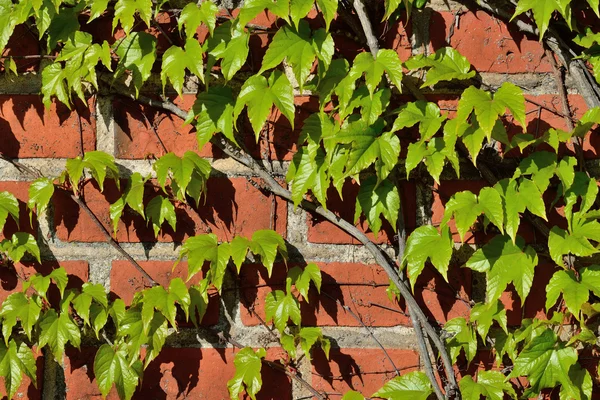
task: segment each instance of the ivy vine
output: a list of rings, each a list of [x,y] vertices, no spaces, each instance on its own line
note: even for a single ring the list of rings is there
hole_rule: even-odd
[[[365,246],[390,278],[388,293],[394,306],[403,300],[411,318],[425,369],[397,376],[368,397],[381,399],[528,398],[550,392],[562,399],[591,400],[598,373],[580,358],[585,349],[596,349],[600,291],[600,265],[595,264],[600,238],[598,184],[583,158],[583,143],[600,121],[600,25],[586,25],[580,14],[600,14],[598,0],[576,1],[560,0],[479,1],[475,6],[510,21],[527,34],[533,34],[547,47],[563,103],[563,110],[549,110],[563,117],[568,130],[551,129],[533,134],[527,132],[526,97],[520,87],[508,81],[497,87],[485,86],[467,58],[450,46],[402,60],[394,49],[381,48],[372,27],[380,18],[390,23],[426,4],[419,0],[386,0],[382,7],[357,0],[342,3],[335,0],[246,0],[235,14],[207,0],[177,8],[168,1],[134,0],[0,0],[0,49],[6,48],[17,26],[24,25],[39,38],[43,55],[0,55],[5,74],[20,74],[20,57],[41,58],[41,91],[46,108],[56,100],[68,106],[104,91],[165,110],[195,128],[199,148],[211,143],[262,180],[257,186],[344,229]],[[35,354],[43,348],[59,361],[68,347],[79,348],[83,335],[93,334],[101,344],[94,359],[94,375],[104,398],[114,386],[121,399],[132,399],[145,371],[184,319],[198,326],[207,310],[210,290],[222,291],[225,273],[239,274],[249,258],[259,260],[270,277],[276,259],[288,260],[286,240],[270,229],[220,242],[212,232],[188,238],[180,247],[178,261],[187,260],[187,276],[161,286],[114,240],[124,212],[143,217],[156,237],[166,226],[177,229],[176,205],[200,206],[206,194],[212,164],[190,149],[181,156],[168,152],[154,161],[152,175],[122,175],[112,155],[94,150],[68,160],[59,176],[43,176],[16,160],[10,160],[32,181],[27,204],[31,219],[44,214],[56,192],[67,193],[104,232],[107,240],[144,275],[148,287],[135,293],[131,304],[108,296],[103,285],[88,283],[72,289],[64,268],[22,279],[22,290],[12,293],[1,305],[0,372],[8,398],[13,398],[25,374],[36,384]],[[232,400],[245,393],[254,400],[262,387],[261,368],[276,368],[296,380],[320,400],[328,397],[311,386],[293,367],[302,356],[311,361],[311,352],[323,351],[328,358],[331,343],[319,327],[302,327],[300,301],[309,301],[309,291],[321,291],[322,277],[318,264],[289,267],[284,290],[272,290],[265,299],[265,325],[287,353],[287,360],[268,360],[265,348],[248,348],[220,332],[222,339],[239,348],[234,360],[236,371],[227,384]],[[471,317],[450,319],[442,326],[428,317],[413,296],[416,280],[426,267],[435,269],[446,281],[457,245],[474,229],[483,230],[491,237],[473,251],[463,266],[486,277],[485,298],[467,300]],[[406,238],[399,187],[405,180],[440,183],[444,174],[459,177],[467,162],[490,184],[477,192],[462,190],[447,198],[440,226],[421,225]],[[268,141],[274,109],[294,127],[298,119],[294,95],[306,92],[318,99],[319,108],[304,119],[298,145],[284,177],[290,191],[262,161],[254,159],[246,147],[247,139]],[[546,319],[523,319],[517,328],[509,327],[501,295],[513,286],[524,305],[543,260],[556,266],[545,292]],[[82,185],[92,180],[102,192],[107,179],[115,182],[121,196],[109,206],[112,228],[103,226],[87,205]],[[42,260],[35,236],[19,231],[0,242],[3,269],[25,259]],[[360,184],[353,221],[344,221],[328,209],[328,196],[351,180]],[[363,218],[376,237],[388,223],[397,234],[397,261],[353,225]],[[355,32],[363,49],[351,61],[337,53],[333,23]],[[423,94],[448,81],[462,89],[456,109],[443,110]],[[578,119],[570,111],[560,64],[572,76],[590,108]],[[19,223],[19,202],[13,194],[0,192],[0,230],[9,218]],[[181,96],[190,81],[199,87],[192,108],[183,110],[164,96],[168,86]],[[463,371],[482,348],[493,352],[497,368],[466,375]],[[250,40],[253,35],[266,35],[269,44],[258,68],[249,67]],[[95,20],[109,21],[116,39],[112,44],[85,30]],[[154,72],[160,79],[163,96],[149,97],[143,94]],[[276,29],[251,23],[263,11],[278,17]],[[531,225],[543,239],[531,244],[522,235],[522,226]],[[165,33],[157,20],[166,14],[177,26]],[[343,400],[365,399],[364,394],[353,391],[343,394]],[[147,202],[143,193],[150,186],[159,192]],[[550,213],[559,214],[560,223],[548,224]],[[489,153],[499,161],[490,166]],[[509,152],[520,156],[503,158]]]

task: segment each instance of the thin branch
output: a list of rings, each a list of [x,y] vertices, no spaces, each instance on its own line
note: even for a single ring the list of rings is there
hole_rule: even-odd
[[[86,213],[92,220],[97,227],[99,228],[109,244],[114,248],[134,266],[143,276],[149,282],[150,286],[156,286],[157,284],[152,278],[139,264],[139,263],[128,254],[112,236],[110,233],[98,218],[88,206],[83,199],[73,193],[69,192],[71,197]]]
[[[311,392],[313,396],[320,400],[325,400],[326,398],[305,380],[296,372],[293,372],[284,366],[278,363],[268,360],[262,359],[261,361],[266,365],[274,369],[284,373],[289,377],[295,380]],[[229,343],[233,346],[239,349],[243,349],[245,346],[230,337],[225,336],[224,332],[218,332],[217,335],[223,343]]]
[[[367,332],[373,340],[383,352],[385,356],[388,360],[395,372],[396,376],[400,376],[400,371],[396,366],[389,353],[382,344],[373,333],[371,330],[355,312],[348,306],[342,304],[340,300],[330,295],[327,292],[323,291],[321,293],[332,300],[334,300],[337,304],[340,307],[346,312],[352,316]]]
[[[374,35],[370,20],[367,14],[362,0],[353,0],[353,6],[355,10],[361,24],[364,33],[366,37],[367,44],[371,53],[375,59],[379,50],[379,46],[378,41],[375,35]]]
[[[571,116],[571,112],[568,99],[568,95],[565,84],[563,73],[557,64],[552,51],[548,49],[546,51],[546,55],[553,69],[554,76],[556,81],[556,84],[561,100],[565,123],[569,131],[573,131],[574,125]],[[579,166],[581,170],[585,167],[583,148],[581,138],[575,136],[570,140],[573,146],[578,160]]]

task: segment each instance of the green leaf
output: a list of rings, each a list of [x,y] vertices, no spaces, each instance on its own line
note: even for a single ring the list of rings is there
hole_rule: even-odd
[[[525,246],[524,240],[518,235],[514,244],[508,236],[497,235],[482,248],[476,251],[467,262],[466,267],[479,272],[486,272],[487,282],[486,303],[492,303],[499,299],[508,284],[512,282],[523,303],[528,295],[532,284],[535,266],[539,263],[536,251],[531,246]]]
[[[301,321],[300,305],[297,299],[290,293],[285,293],[279,290],[275,290],[268,294],[265,300],[265,314],[267,323],[272,321],[277,329],[281,333],[286,328],[289,320],[291,320],[295,325],[300,325]]]
[[[307,21],[302,20],[299,24],[296,24],[297,29],[290,26],[285,26],[277,31],[270,44],[265,54],[259,74],[269,69],[276,67],[285,59],[292,69],[301,91],[309,75],[316,57],[320,59],[324,60],[326,67],[331,63],[331,57],[333,52],[331,48],[333,44],[331,35],[322,29],[312,31]],[[302,0],[293,0],[292,5],[303,2],[311,7],[313,2]]]
[[[31,333],[38,320],[40,315],[41,307],[36,298],[29,298],[23,293],[18,292],[9,295],[3,303],[0,312],[0,317],[2,317],[2,332],[5,344],[7,345],[13,328],[19,320],[22,328],[31,341]]]
[[[325,207],[326,199],[326,192],[329,185],[329,179],[327,175],[327,166],[325,158],[325,152],[319,147],[303,146],[295,153],[286,175],[286,180],[291,184],[292,200],[296,207],[304,199],[304,195],[310,190],[321,204]]]
[[[190,151],[186,151],[182,158],[171,152],[159,158],[153,166],[157,176],[157,181],[166,194],[165,185],[170,172],[172,183],[175,183],[174,191],[178,200],[186,201],[186,193],[198,201],[201,195],[205,191],[206,183],[210,175],[211,167],[209,162],[199,156],[196,152]],[[198,184],[189,186],[195,178]],[[201,189],[192,193],[191,188],[198,188]]]
[[[249,50],[249,41],[250,35],[237,25],[233,28],[230,21],[220,25],[214,30],[214,34],[207,42],[209,54],[216,60],[221,60],[221,71],[226,81],[231,80],[244,64],[248,56]]]
[[[487,399],[496,400],[503,400],[506,393],[513,399],[517,398],[516,394],[512,386],[509,382],[505,382],[505,376],[499,371],[480,371],[477,376],[477,382],[475,382],[471,376],[467,375],[463,377],[459,383],[459,385],[463,399],[468,400],[479,400],[482,395]]]
[[[237,268],[238,274],[242,264],[246,259],[247,253],[250,247],[251,241],[245,238],[240,236],[235,236],[231,242],[231,249],[232,259]]]
[[[572,383],[572,386],[562,386],[559,394],[560,400],[568,400],[574,398],[579,398],[582,400],[592,400],[593,383],[592,378],[589,372],[577,363],[569,369],[569,377]]]
[[[423,101],[418,101],[405,104],[404,106],[399,109],[398,116],[394,122],[392,131],[395,132],[401,129],[419,124],[419,130],[422,140],[429,140],[438,132],[446,118],[447,117],[441,115],[439,107],[435,103],[431,103]]]
[[[447,203],[441,225],[445,226],[453,216],[456,223],[456,227],[463,242],[466,233],[471,227],[481,213],[485,213],[486,217],[499,228],[502,233],[503,229],[503,216],[502,204],[500,195],[493,188],[485,188],[480,191],[479,197],[469,191],[464,191],[454,194]]]
[[[594,265],[589,267],[585,267],[579,270],[579,279],[577,279],[573,271],[568,271],[562,270],[555,272],[546,288],[546,310],[553,306],[561,293],[568,309],[575,317],[579,319],[582,305],[588,301],[590,291],[597,295],[600,294],[600,266]]]
[[[356,391],[352,390],[347,392],[346,392],[342,398],[342,400],[365,400],[365,397],[360,393]]]
[[[190,300],[190,315],[192,323],[197,327],[202,320],[206,312],[208,305],[209,300],[208,295],[207,286],[208,288],[208,280],[203,278],[199,285],[193,285],[189,288]]]
[[[90,151],[85,154],[80,164],[74,171],[69,163],[70,160],[67,161],[67,170],[72,179],[73,186],[75,187],[81,176],[81,168],[85,168],[89,169],[93,177],[97,182],[101,191],[104,191],[104,181],[107,176],[115,181],[118,187],[119,185],[119,171],[114,161],[114,157],[111,155],[101,151]]]
[[[383,222],[381,216],[387,220],[395,231],[396,229],[396,223],[400,209],[400,198],[397,187],[390,180],[386,180],[377,185],[377,177],[372,176],[362,182],[357,198],[354,217],[355,223],[359,220],[361,213],[364,213],[368,224],[373,233],[377,236],[381,228]]]
[[[248,116],[252,125],[257,141],[274,104],[288,120],[293,128],[294,124],[294,100],[293,89],[287,77],[281,72],[276,70],[272,72],[268,80],[261,75],[256,75],[246,80],[242,87],[234,108],[234,119],[236,119],[246,105],[248,109]]]
[[[261,348],[255,351],[251,348],[247,347],[238,352],[235,357],[234,362],[236,369],[234,377],[230,380],[227,383],[231,399],[238,399],[243,390],[254,400],[256,400],[256,395],[260,390],[262,386],[261,370],[262,364],[261,360],[266,356],[265,348]]]
[[[354,81],[360,77],[364,72],[366,84],[370,94],[372,95],[382,79],[384,72],[387,72],[389,78],[396,88],[400,91],[403,72],[402,71],[402,64],[396,51],[389,49],[380,49],[375,60],[370,52],[363,52],[357,55],[350,71],[350,75]]]
[[[453,364],[455,363],[462,349],[469,364],[472,361],[477,352],[477,337],[472,325],[468,323],[466,319],[462,317],[458,317],[450,320],[444,325],[444,329],[450,337],[447,341],[447,344]]]
[[[30,210],[30,224],[32,220],[32,213],[34,212],[39,215],[45,212],[54,192],[54,186],[52,180],[48,178],[40,178],[32,182],[29,188],[29,199],[27,203],[28,207]],[[0,202],[0,213],[2,212],[2,208],[4,201]],[[2,224],[0,224],[0,230],[1,228]]]
[[[406,243],[405,253],[402,262],[407,268],[410,282],[413,289],[417,279],[424,267],[428,258],[434,266],[442,275],[447,281],[447,272],[454,247],[452,237],[448,228],[442,229],[441,234],[435,226],[425,225],[416,229],[409,237]]]
[[[0,374],[4,379],[4,384],[8,399],[12,399],[21,385],[23,372],[27,375],[37,388],[36,360],[32,350],[24,343],[18,344],[12,339],[6,346],[0,341]]]
[[[516,180],[503,179],[494,186],[494,189],[499,192],[503,200],[506,232],[514,241],[520,224],[520,214],[528,210],[541,218],[546,219],[544,200],[537,186],[531,180],[522,178],[519,182]]]
[[[200,24],[203,23],[207,26],[211,35],[212,35],[216,25],[216,16],[219,11],[218,7],[211,1],[203,1],[201,4],[189,3],[183,9],[178,19],[179,31],[185,24],[185,30],[187,38],[193,38]]]
[[[548,28],[551,17],[552,18],[554,11],[559,11],[568,22],[570,21],[570,10],[569,6],[570,0],[545,0],[541,1],[537,0],[519,0],[514,14],[511,20],[523,13],[532,9],[534,19],[540,34],[540,40],[542,40],[544,34]]]
[[[186,124],[195,120],[195,124],[199,146],[200,149],[211,140],[212,136],[216,133],[222,132],[231,141],[236,142],[233,132],[234,122],[233,113],[235,104],[231,88],[224,86],[210,86],[207,91],[199,92],[195,101],[186,119]]]
[[[153,198],[147,205],[145,210],[147,217],[153,228],[155,237],[161,229],[164,221],[166,220],[173,230],[176,230],[177,219],[174,206],[168,198],[167,198],[160,195]]]
[[[161,286],[156,286],[149,289],[143,293],[142,310],[141,314],[143,323],[144,333],[147,335],[150,329],[150,324],[154,318],[154,310],[159,311],[169,322],[173,328],[177,329],[176,316],[177,311],[176,306],[177,302],[187,315],[191,301],[187,287],[181,278],[174,278],[171,282],[167,291]]]
[[[298,26],[301,19],[307,16],[309,12],[313,7],[314,1],[310,0],[290,0],[290,15],[291,19],[295,26]]]
[[[40,332],[39,341],[39,348],[48,344],[54,356],[57,361],[61,360],[67,343],[70,343],[78,349],[81,341],[81,336],[79,328],[74,322],[68,313],[62,312],[59,316],[54,309],[50,309],[43,316],[39,323]]]
[[[572,254],[581,257],[586,257],[598,252],[595,246],[590,243],[589,238],[596,241],[600,240],[600,224],[596,221],[591,221],[575,227],[571,234],[564,230],[555,226],[551,229],[548,240],[548,246],[551,258],[558,265],[563,265],[563,256],[566,254]]]
[[[26,252],[34,256],[37,261],[41,264],[40,251],[37,242],[34,236],[28,233],[18,232],[13,234],[10,240],[4,239],[0,244],[0,249],[7,253],[10,259],[14,262],[19,262],[24,256]]]
[[[49,109],[52,103],[51,97],[56,96],[59,101],[70,108],[70,93],[65,82],[66,76],[65,72],[59,62],[55,62],[46,66],[42,71],[42,86],[41,90],[43,95],[43,102],[46,108]]]
[[[204,234],[191,237],[186,240],[181,249],[179,259],[180,260],[186,255],[188,259],[188,281],[201,270],[206,261],[216,262],[218,257],[218,243],[216,235],[212,234]]]
[[[139,17],[145,22],[148,27],[150,26],[150,20],[152,17],[152,0],[118,0],[115,6],[113,24],[112,26],[113,32],[119,23],[127,35],[129,34],[134,25],[136,13],[139,13]]]
[[[187,39],[185,46],[185,50],[178,46],[173,45],[166,50],[162,57],[161,78],[163,89],[163,96],[165,88],[168,79],[173,87],[181,97],[185,78],[185,70],[187,69],[199,78],[204,82],[204,78],[202,58],[203,52],[197,39]]]
[[[504,82],[493,96],[489,93],[471,86],[464,91],[458,105],[457,118],[465,122],[474,110],[479,125],[487,135],[488,140],[491,138],[492,132],[498,118],[504,114],[507,108],[511,111],[514,119],[522,126],[526,127],[525,114],[525,100],[521,89],[509,82]]]
[[[326,354],[329,359],[329,351],[330,343],[328,339],[324,338],[321,328],[317,327],[311,327],[309,328],[301,328],[298,334],[300,341],[300,345],[308,361],[312,360],[311,359],[310,350],[311,352],[312,347],[318,344],[322,347]]]
[[[550,180],[554,175],[557,168],[557,159],[556,154],[543,151],[536,151],[520,162],[519,166],[512,178],[517,178],[524,175],[531,175],[531,179],[536,185],[541,193],[545,192],[550,183]],[[564,166],[563,167],[563,173],[567,173]],[[568,179],[572,182],[572,179]]]
[[[395,378],[387,382],[384,386],[370,397],[376,397],[395,400],[426,400],[433,391],[430,381],[424,373],[419,371],[414,371]]]
[[[531,386],[529,391],[536,394],[545,388],[553,388],[559,384],[565,389],[572,399],[576,399],[580,398],[579,392],[574,388],[568,373],[569,369],[577,363],[577,351],[571,347],[564,347],[564,344],[559,341],[555,333],[551,329],[547,329],[538,336],[533,338],[529,344],[525,347],[514,362],[514,367],[512,372],[509,377],[526,376]]]
[[[100,284],[93,284],[86,281],[82,286],[81,293],[74,298],[72,302],[74,308],[77,313],[84,321],[90,327],[90,319],[89,319],[92,303],[93,300],[107,310],[108,306],[108,302],[106,293],[104,287]]]
[[[470,321],[478,323],[476,329],[484,342],[486,340],[488,332],[494,321],[497,321],[501,328],[508,334],[506,311],[502,302],[498,300],[490,303],[478,303],[471,309]]]
[[[405,66],[411,70],[422,68],[429,68],[424,82],[422,87],[430,87],[441,81],[462,80],[466,80],[475,76],[475,71],[470,71],[471,66],[466,57],[462,56],[458,51],[451,47],[439,48],[435,53],[428,56],[422,55],[413,56],[405,62]]]
[[[125,73],[125,71],[130,71],[133,78],[133,83],[136,90],[136,95],[138,95],[143,83],[150,78],[152,67],[156,59],[156,53],[157,39],[153,36],[144,32],[134,32],[113,44],[113,50],[119,57],[119,62],[114,75],[115,79]]]
[[[141,377],[141,362],[138,360],[133,361],[128,359],[125,347],[120,347],[115,351],[109,344],[103,344],[96,354],[94,361],[94,374],[103,397],[106,397],[114,384],[121,399],[130,400],[135,392],[138,382]]]
[[[291,282],[307,302],[309,301],[308,292],[311,283],[312,281],[316,288],[320,294],[322,279],[320,268],[314,263],[309,263],[302,269],[298,267],[294,267],[288,271],[288,277],[291,278]]]
[[[10,215],[17,224],[19,224],[19,203],[14,195],[6,191],[0,193],[0,231],[4,228],[7,218]]]
[[[379,135],[383,127],[383,120],[379,119],[372,125],[368,125],[365,121],[361,120],[350,124],[335,135],[335,140],[341,144],[350,144],[352,145],[350,150],[345,172],[346,176],[354,175],[358,174],[372,164],[376,162],[376,168],[380,174],[379,179],[385,179],[397,164],[400,151],[400,142],[397,136],[389,132]]]
[[[256,255],[260,256],[263,264],[267,269],[269,276],[271,276],[273,265],[278,252],[286,262],[288,256],[287,247],[283,238],[277,233],[271,230],[259,230],[254,232],[249,248]]]
[[[331,21],[335,18],[338,6],[338,0],[316,0],[318,7],[322,14],[325,21],[326,27],[325,26],[326,31],[329,31]]]

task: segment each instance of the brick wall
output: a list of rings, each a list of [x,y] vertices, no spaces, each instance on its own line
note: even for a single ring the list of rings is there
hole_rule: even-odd
[[[231,160],[225,159],[208,145],[200,153],[214,160],[214,173],[209,182],[207,203],[196,209],[179,207],[177,231],[166,227],[156,241],[144,222],[125,214],[116,238],[159,284],[184,274],[184,265],[171,272],[180,242],[191,236],[211,231],[224,241],[238,234],[250,236],[254,230],[274,227],[295,249],[291,263],[316,262],[323,270],[323,293],[302,304],[302,324],[322,326],[334,347],[329,361],[317,350],[312,363],[302,361],[299,368],[305,379],[321,391],[342,393],[350,388],[370,395],[393,375],[386,357],[356,320],[336,302],[352,308],[389,352],[396,365],[406,371],[419,368],[420,362],[409,319],[386,298],[387,275],[375,264],[369,252],[340,229],[260,192],[251,182],[249,172]],[[132,172],[151,173],[151,156],[164,154],[157,134],[169,151],[181,154],[188,149],[198,149],[194,135],[177,117],[103,93],[72,111],[58,104],[45,111],[40,96],[39,64],[21,62],[18,68],[27,75],[16,77],[0,75],[0,151],[48,175],[56,175],[64,168],[65,158],[78,156],[81,150],[103,150],[115,155],[124,176]],[[184,323],[179,334],[170,336],[160,356],[150,364],[136,398],[153,399],[227,399],[226,381],[232,377],[234,350],[218,342],[214,332],[229,328],[233,338],[248,346],[269,348],[269,357],[276,360],[281,351],[248,308],[253,305],[262,317],[264,300],[269,288],[280,288],[285,278],[285,266],[277,263],[272,278],[251,265],[242,270],[242,288],[236,287],[229,276],[221,295],[214,293],[200,331]],[[382,41],[398,51],[404,61],[411,53],[435,50],[446,45],[446,40],[466,56],[485,82],[495,87],[507,79],[523,87],[527,97],[552,108],[561,109],[550,65],[539,42],[507,29],[506,25],[482,12],[460,14],[458,4],[434,0],[425,11],[415,11],[407,26],[393,25]],[[0,191],[9,190],[21,200],[21,229],[35,234],[42,248],[43,264],[19,264],[16,268],[26,276],[36,271],[47,271],[60,265],[80,281],[101,282],[112,295],[130,302],[133,292],[143,287],[142,276],[105,241],[95,224],[67,197],[57,193],[49,210],[30,227],[25,206],[29,182],[10,164],[0,161]],[[46,398],[89,399],[101,397],[93,379],[93,360],[98,342],[91,337],[85,339],[81,351],[69,350],[60,364],[40,353],[38,388],[25,381],[18,393],[24,399]],[[416,296],[433,319],[441,323],[456,316],[468,316],[469,308],[457,298],[455,290],[467,295],[481,293],[481,280],[461,267],[457,258],[451,267],[451,287],[433,270],[427,268],[416,284]],[[440,223],[444,199],[461,190],[478,190],[485,185],[475,172],[466,168],[461,182],[448,172],[434,196],[420,184],[407,183],[402,190],[403,215],[409,232],[422,223]],[[283,176],[294,151],[302,120],[316,107],[315,98],[298,95],[296,130],[280,119],[269,153],[276,173]],[[285,400],[310,395],[281,373],[264,368],[264,389],[258,398]],[[110,184],[104,194],[91,184],[85,186],[85,199],[104,224],[110,228],[108,206],[118,193]],[[551,127],[565,128],[563,119],[528,103],[528,132],[535,133]],[[509,292],[503,296],[511,324],[517,324],[521,315],[534,316],[542,313],[543,301],[529,301],[523,311],[518,297]],[[346,185],[343,203],[332,190],[330,209],[352,221],[357,186]],[[459,90],[445,86],[427,97],[445,107],[455,107]],[[19,280],[5,269],[0,269],[0,300],[21,287]],[[37,54],[37,43],[28,37],[10,42],[9,55]],[[360,50],[353,41],[338,33],[335,37],[337,50],[351,58]],[[571,87],[570,105],[577,116],[586,110],[585,102]],[[374,239],[393,254],[394,236],[390,229]],[[597,142],[585,140],[585,154],[593,168],[599,147]],[[532,292],[542,291],[551,274],[537,275]],[[254,57],[260,57],[265,47],[265,40],[252,43]],[[195,98],[189,93],[175,101],[187,109]],[[471,245],[483,238],[483,232],[474,232],[466,238]],[[257,24],[274,25],[273,17],[261,15]],[[15,232],[18,226],[9,220],[3,234]],[[249,145],[258,157],[265,152],[250,140]],[[522,234],[534,243],[535,235],[524,226]],[[478,363],[490,365],[484,354]],[[86,29],[105,29],[97,23]],[[159,89],[150,85],[149,93],[157,93]]]

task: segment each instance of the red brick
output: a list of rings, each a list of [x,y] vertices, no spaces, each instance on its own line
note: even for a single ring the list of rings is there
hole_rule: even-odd
[[[67,288],[80,288],[83,283],[88,281],[89,273],[89,267],[87,261],[44,261],[41,265],[36,262],[32,263],[18,263],[13,268],[0,268],[0,303],[4,301],[12,292],[22,291],[22,283],[17,276],[17,274],[25,280],[36,273],[40,273],[44,275],[50,274],[52,270],[62,266],[68,274],[69,282]],[[54,303],[59,297],[58,291],[51,288],[49,294],[51,303]]]
[[[265,196],[244,178],[231,178],[213,177],[208,182],[208,196],[205,202],[196,210],[184,205],[175,206],[178,220],[176,233],[165,223],[157,240],[161,242],[180,242],[191,236],[212,231],[222,240],[229,241],[234,235],[251,236],[256,230],[267,229],[271,226],[271,196]],[[102,242],[106,240],[105,236],[96,226],[88,215],[80,211],[75,203],[66,194],[58,193],[55,196],[55,225],[58,238],[65,241],[94,242]],[[99,192],[95,186],[90,183],[85,185],[85,199],[89,207],[108,229],[112,232],[112,224],[109,217],[109,204],[117,200],[120,194],[112,181],[107,181],[104,194]],[[152,229],[139,215],[126,212],[119,224],[119,229],[116,237],[119,242],[156,242]],[[285,230],[288,204],[277,198],[274,226],[277,232],[285,236]],[[147,202],[158,193],[158,189],[146,187],[146,196]]]
[[[38,400],[42,399],[42,391],[44,376],[44,358],[40,351],[40,354],[36,356],[35,352],[33,357],[36,357],[36,372],[37,388],[33,383],[29,377],[22,373],[22,382],[14,396],[13,399],[17,399]],[[4,379],[6,378],[0,376],[0,386],[2,389],[0,393],[5,393],[5,384]],[[3,395],[2,400],[7,399],[7,397]],[[33,350],[37,352],[37,349]]]
[[[36,95],[0,95],[0,139],[3,155],[13,158],[34,158],[38,157],[71,158],[80,155],[80,141],[78,111],[81,116],[81,122],[84,150],[89,151],[95,149],[95,122],[91,115],[92,100],[89,105],[79,105],[72,111],[65,106],[54,102],[49,110],[45,109],[40,96]]]
[[[4,227],[0,234],[0,240],[7,237],[10,238],[15,232],[25,232],[37,237],[38,226],[37,217],[35,214],[32,220],[32,225],[30,222],[29,215],[29,211],[27,207],[27,202],[29,198],[28,192],[30,184],[29,182],[5,181],[0,183],[0,192],[8,192],[15,196],[19,203],[19,223],[17,224],[11,216],[8,216]]]
[[[129,306],[135,293],[147,288],[148,282],[142,275],[129,261],[119,260],[113,261],[110,275],[111,289],[111,293],[120,298]],[[173,272],[174,261],[138,261],[141,267],[159,284],[167,288],[171,280],[179,277],[185,281],[187,277],[187,263],[183,262],[179,263]],[[205,315],[202,321],[202,325],[214,325],[218,322],[219,316],[219,297],[217,292],[210,290],[209,305]],[[201,278],[200,274],[196,276],[188,282],[188,287],[193,284],[197,284]],[[185,321],[181,320],[182,325],[186,325]]]
[[[378,390],[388,381],[396,376],[393,368],[384,353],[379,349],[345,349],[331,349],[329,362],[321,351],[314,352],[312,384],[317,390],[329,393],[333,392],[344,393],[350,390],[360,391],[364,396],[369,397]],[[403,374],[419,369],[419,356],[415,350],[386,349],[396,366]]]
[[[450,265],[448,272],[448,283],[431,265],[427,264],[415,283],[414,296],[417,301],[428,316],[440,324],[444,324],[448,320],[459,317],[464,317],[468,319],[470,314],[470,307],[465,301],[471,298],[471,270],[455,265]]]
[[[412,21],[406,22],[406,16],[404,13],[399,20],[391,26],[387,26],[387,24],[378,24],[379,26],[380,34],[385,33],[389,28],[389,33],[384,36],[385,43],[384,47],[396,50],[400,58],[400,60],[405,61],[412,56],[412,47],[411,43],[412,29]]]
[[[181,119],[168,113],[161,112],[154,108],[142,105],[126,99],[116,98],[113,102],[113,111],[116,125],[115,144],[115,157],[123,159],[143,159],[149,157],[159,157],[164,154],[160,141],[164,144],[166,148],[180,156],[187,151],[198,149],[195,131],[191,125],[184,126]],[[196,97],[192,95],[184,95],[183,97],[174,99],[176,104],[186,110],[191,109]],[[200,153],[203,156],[212,156],[211,145],[207,144]]]
[[[482,11],[477,11],[476,13],[468,12],[461,15],[459,25],[454,27],[454,33],[450,40],[450,45],[466,57],[478,72],[516,73],[533,72],[551,72],[552,68],[546,58],[542,44],[535,38],[528,38],[513,28],[507,28],[506,24]],[[441,12],[432,14],[430,29],[430,37],[433,50],[448,46],[446,42],[446,37],[455,19],[453,12]]]
[[[315,243],[350,244],[360,244],[360,242],[344,231],[331,223],[319,217],[312,217],[308,216],[308,241]],[[358,184],[347,182],[342,189],[343,201],[340,197],[336,189],[332,188],[328,189],[328,209],[338,215],[343,219],[350,222],[354,221],[355,204],[359,189]],[[415,214],[416,206],[415,187],[413,182],[402,182],[400,187],[401,209],[403,213],[406,228],[408,233],[416,227],[416,219]],[[371,240],[377,243],[387,243],[396,242],[393,238],[395,233],[390,224],[384,220],[382,228],[377,237],[370,231],[363,216],[357,226],[364,232],[368,232],[367,235]]]
[[[159,356],[153,360],[144,372],[142,385],[132,398],[165,399],[196,399],[219,400],[229,398],[227,386],[227,381],[233,377],[235,372],[233,361],[236,353],[231,349],[193,348],[163,348]],[[73,349],[69,350],[65,359],[65,379],[67,387],[67,400],[94,399],[100,400],[101,396],[93,375],[93,364],[96,348],[82,348],[81,353]],[[265,366],[262,370],[263,388],[256,397],[261,400],[291,400],[291,384],[286,375]],[[107,398],[109,400],[118,400],[114,386]],[[277,349],[268,349],[267,358],[272,359]]]
[[[341,304],[350,307],[368,326],[384,326],[407,325],[411,323],[403,314],[394,312],[377,306],[381,305],[392,308],[397,307],[388,300],[386,289],[389,279],[383,270],[378,265],[367,265],[355,263],[318,263],[322,273],[323,282],[320,295],[312,288],[309,297],[309,304],[305,300],[301,300],[302,318],[302,324],[316,326],[361,326],[359,322],[335,302],[339,300]],[[264,319],[264,301],[269,292],[276,289],[285,290],[284,283],[287,272],[283,264],[276,264],[271,278],[267,277],[266,269],[261,266],[244,265],[241,271],[240,278],[244,289],[241,294],[241,299],[244,306],[241,310],[243,323],[247,325],[257,325],[261,322],[248,311],[247,307],[253,304],[255,312]],[[255,287],[268,283],[268,287]]]

